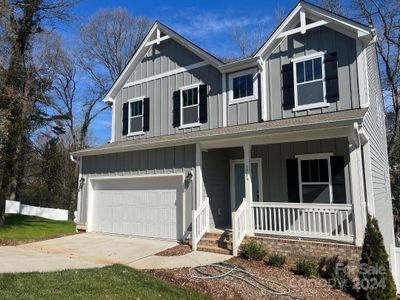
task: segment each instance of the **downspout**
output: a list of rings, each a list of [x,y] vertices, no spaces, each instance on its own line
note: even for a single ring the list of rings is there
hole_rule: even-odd
[[[82,196],[81,192],[82,188],[81,184],[82,180],[81,173],[82,168],[81,159],[77,159],[71,154],[70,153],[70,158],[72,162],[79,166],[78,184],[78,188],[77,203],[76,218],[75,223],[78,225],[79,224],[81,220],[80,216],[81,212],[81,204]],[[78,226],[77,225],[77,230],[78,230]]]

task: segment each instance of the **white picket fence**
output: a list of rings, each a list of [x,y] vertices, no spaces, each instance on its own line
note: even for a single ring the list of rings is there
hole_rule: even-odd
[[[6,200],[6,213],[10,213],[26,215],[35,216],[41,217],[54,220],[64,221],[68,220],[68,210],[58,209],[39,207],[22,204],[17,201]]]

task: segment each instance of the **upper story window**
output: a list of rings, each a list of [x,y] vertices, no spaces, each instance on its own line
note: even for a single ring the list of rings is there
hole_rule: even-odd
[[[181,126],[185,126],[187,127],[200,125],[199,120],[199,85],[197,84],[195,85],[189,86],[181,88]]]
[[[143,133],[143,100],[142,98],[140,99],[134,99],[129,101],[129,134],[139,134]]]
[[[294,69],[295,109],[307,109],[330,106],[329,105],[326,100],[323,59],[325,54],[319,53],[314,55],[293,59]]]
[[[257,73],[256,69],[250,69],[252,70],[247,70],[235,73],[229,75],[229,103],[231,104],[257,99]]]

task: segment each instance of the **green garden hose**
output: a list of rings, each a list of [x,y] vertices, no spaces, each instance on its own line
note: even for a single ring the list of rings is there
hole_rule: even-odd
[[[236,265],[223,262],[219,263],[214,263],[209,265],[205,265],[192,268],[189,269],[189,274],[192,278],[203,279],[221,279],[223,278],[230,279],[228,278],[240,280],[256,288],[274,295],[288,297],[299,300],[300,298],[290,295],[290,289],[282,284],[272,280],[268,279],[261,278],[252,273],[248,271],[244,268],[237,265]],[[216,272],[214,273],[204,270],[212,268]]]

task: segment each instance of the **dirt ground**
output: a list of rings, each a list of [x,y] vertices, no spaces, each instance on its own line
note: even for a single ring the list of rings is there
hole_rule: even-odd
[[[353,299],[350,295],[333,288],[328,285],[327,281],[319,277],[309,278],[294,274],[290,267],[286,266],[282,268],[268,266],[262,261],[250,261],[240,258],[234,257],[227,262],[243,267],[255,275],[265,279],[269,279],[289,287],[290,291],[290,296],[274,295],[260,289],[240,280],[232,278],[216,279],[201,279],[189,277],[189,268],[149,270],[146,272],[161,279],[184,287],[191,288],[210,295],[215,299],[316,299],[320,300],[325,299]],[[267,284],[271,287],[278,287]],[[211,269],[206,269],[206,271],[211,271]]]
[[[190,246],[186,244],[181,244],[174,247],[167,249],[156,254],[154,255],[159,256],[179,256],[187,254],[188,254],[193,251],[192,250]]]

